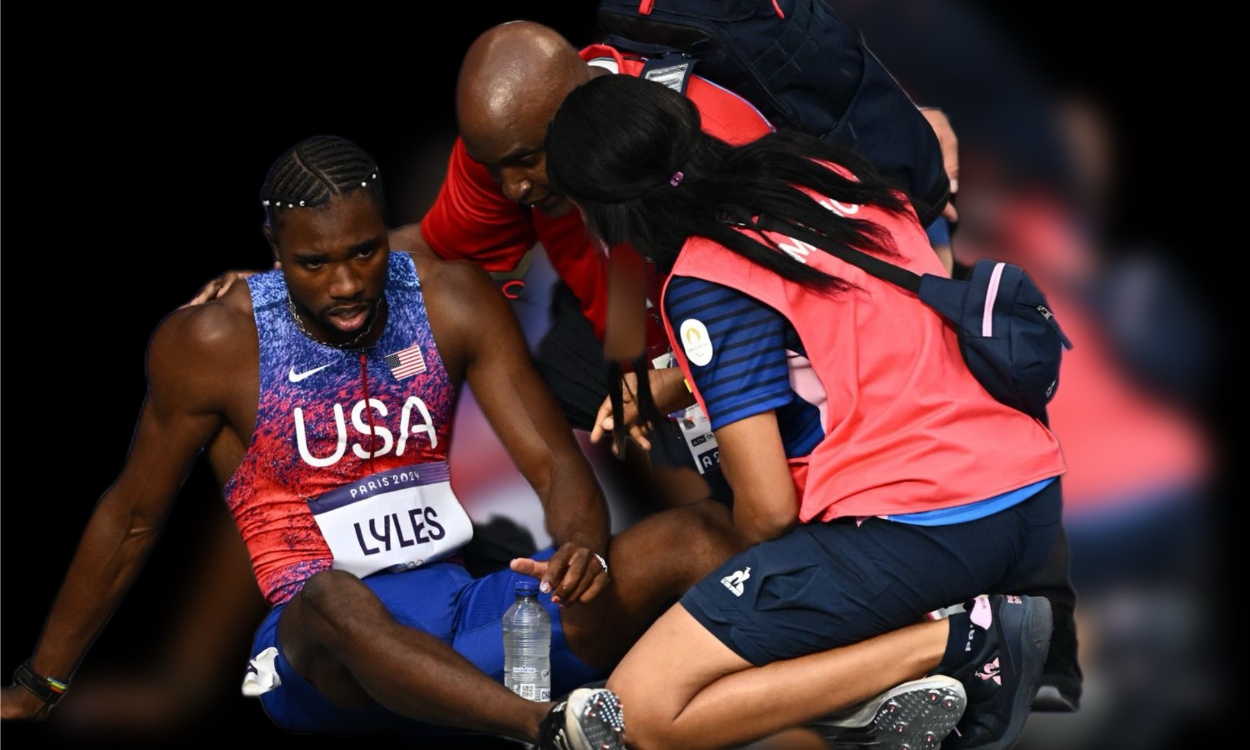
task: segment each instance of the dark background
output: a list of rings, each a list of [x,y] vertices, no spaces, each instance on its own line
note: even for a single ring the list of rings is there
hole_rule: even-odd
[[[258,189],[272,160],[295,141],[320,132],[348,136],[373,153],[383,167],[395,223],[416,220],[432,195],[453,130],[453,84],[462,53],[474,36],[495,23],[521,17],[551,24],[580,46],[597,38],[593,1],[390,5],[386,12],[352,4],[321,7],[267,4],[186,6],[176,15],[99,6],[83,12],[27,8],[35,22],[9,23],[4,85],[4,217],[10,324],[4,328],[4,395],[10,413],[3,457],[9,473],[9,499],[3,505],[2,675],[7,675],[32,652],[49,605],[94,503],[122,465],[144,391],[143,357],[148,336],[159,320],[225,268],[263,268],[271,262],[261,235]],[[1179,104],[1177,62],[1199,46],[1197,21],[1137,13],[1131,20],[1072,1],[1005,5],[982,0],[967,6],[1001,31],[1001,41],[1051,82],[1093,91],[1115,114],[1125,168],[1111,225],[1115,237],[1165,246],[1195,283],[1217,285],[1221,275],[1206,262],[1213,245],[1197,237],[1195,212],[1180,195],[1213,160],[1198,127],[1212,117],[1193,97]],[[149,565],[80,670],[148,660],[195,569],[208,504],[221,502],[205,471],[194,471]],[[257,706],[226,687],[214,719],[188,729],[186,737],[281,739]],[[69,742],[52,721],[49,725],[3,725],[5,740]],[[1219,427],[1227,424],[1221,379],[1211,390],[1202,415]],[[1214,220],[1236,222],[1239,212],[1224,206]]]

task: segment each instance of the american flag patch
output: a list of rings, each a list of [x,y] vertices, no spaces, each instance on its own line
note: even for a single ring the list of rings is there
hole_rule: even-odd
[[[396,379],[401,379],[425,372],[426,366],[418,344],[395,353],[386,355],[385,360],[392,373]]]

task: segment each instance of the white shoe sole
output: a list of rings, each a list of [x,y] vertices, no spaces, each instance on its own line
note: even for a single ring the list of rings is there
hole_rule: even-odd
[[[804,725],[819,734],[832,749],[872,748],[876,750],[939,750],[942,741],[954,728],[962,716],[967,704],[966,692],[959,681],[943,676],[933,676],[906,682],[855,707]]]
[[[582,750],[625,750],[623,716],[619,700],[615,693],[605,689],[583,689],[573,690],[568,699],[566,711],[566,730]]]

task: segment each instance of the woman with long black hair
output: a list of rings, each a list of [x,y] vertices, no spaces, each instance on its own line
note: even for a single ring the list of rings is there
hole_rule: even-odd
[[[1060,525],[1063,460],[1056,437],[1039,421],[993,399],[967,369],[952,330],[917,298],[819,249],[761,226],[801,226],[919,273],[945,273],[908,201],[857,155],[799,133],[779,132],[737,147],[703,133],[698,112],[687,100],[659,83],[623,76],[603,76],[572,91],[546,135],[547,167],[553,186],[579,206],[589,231],[609,246],[629,242],[667,278],[660,306],[673,351],[692,395],[705,408],[733,496],[734,524],[753,544],[689,591],[632,649],[607,682],[624,707],[626,741],[635,748],[735,747],[812,721],[903,681],[934,674],[955,677],[966,690],[967,708],[957,726],[893,740],[893,747],[1008,748],[1021,733],[1052,631],[1048,601],[1014,593],[1045,560]],[[638,423],[662,419],[671,404],[653,402],[645,377],[626,399],[642,410]],[[926,614],[957,602],[966,606],[943,620],[926,620]],[[623,411],[614,421],[618,434],[629,428]],[[841,648],[867,641],[877,647]],[[887,739],[886,723],[873,725]]]

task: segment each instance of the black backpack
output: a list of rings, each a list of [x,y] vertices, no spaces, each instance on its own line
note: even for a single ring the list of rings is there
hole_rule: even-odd
[[[931,126],[904,90],[867,47],[859,31],[838,17],[822,0],[600,0],[597,23],[608,36],[603,42],[621,51],[647,57],[643,76],[684,92],[686,80],[697,65],[697,74],[746,98],[778,128],[794,128],[851,147],[874,163],[884,176],[908,194],[923,226],[927,226],[941,214],[950,196],[940,145]]]

